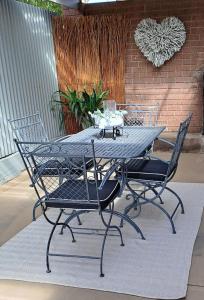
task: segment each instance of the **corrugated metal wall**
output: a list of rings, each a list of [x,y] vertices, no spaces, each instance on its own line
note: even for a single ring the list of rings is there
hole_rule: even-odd
[[[20,3],[14,0],[0,0],[0,158],[8,155],[16,151],[13,141],[13,135],[7,121],[8,119],[31,114],[39,110],[49,136],[51,138],[55,137],[60,135],[58,121],[55,119],[50,111],[49,102],[52,93],[58,89],[52,32],[51,23],[51,18],[48,12],[26,4]]]

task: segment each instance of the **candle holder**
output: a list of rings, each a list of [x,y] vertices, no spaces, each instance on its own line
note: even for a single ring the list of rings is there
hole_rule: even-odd
[[[116,140],[116,137],[121,136],[122,136],[122,129],[121,127],[113,126],[110,128],[105,128],[101,130],[99,134],[100,138],[111,138],[115,140]]]

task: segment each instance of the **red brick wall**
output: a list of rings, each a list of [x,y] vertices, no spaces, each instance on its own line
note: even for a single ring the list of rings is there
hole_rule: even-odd
[[[63,11],[63,15],[66,16],[78,16],[82,15],[82,12],[80,10],[73,8],[64,7]]]
[[[200,132],[202,128],[202,103],[203,95],[202,88],[203,84],[204,62],[204,0],[132,0],[132,1],[112,3],[86,5],[84,9],[84,14],[88,15],[93,14],[103,14],[124,13],[131,19],[131,26],[129,34],[129,42],[126,57],[125,88],[125,102],[160,103],[160,111],[159,122],[166,125],[169,131],[175,131],[181,121],[190,111],[194,113],[190,130],[193,132]],[[153,18],[160,22],[164,18],[169,16],[175,16],[179,18],[184,22],[187,33],[187,38],[185,43],[180,52],[176,53],[172,59],[159,68],[154,67],[141,53],[134,41],[134,32],[139,22],[144,18]]]

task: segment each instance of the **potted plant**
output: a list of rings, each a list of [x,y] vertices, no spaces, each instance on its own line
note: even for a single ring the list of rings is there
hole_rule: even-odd
[[[82,91],[77,92],[77,91],[68,86],[66,91],[59,90],[53,93],[51,100],[51,108],[54,112],[57,108],[60,113],[59,115],[61,126],[66,122],[66,119],[69,115],[69,111],[73,114],[77,122],[82,129],[86,128],[93,125],[93,120],[88,112],[94,113],[97,109],[102,111],[103,106],[103,102],[107,97],[110,91],[106,90],[103,90],[102,83],[101,81],[93,87],[91,92],[89,94],[86,89]]]

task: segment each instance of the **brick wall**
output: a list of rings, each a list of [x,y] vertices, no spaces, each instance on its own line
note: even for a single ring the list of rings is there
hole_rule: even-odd
[[[66,16],[78,16],[82,15],[82,13],[79,9],[64,7],[63,10],[63,15]]]
[[[201,132],[202,127],[203,93],[204,53],[204,0],[132,0],[132,1],[112,3],[86,5],[84,9],[84,15],[124,13],[131,19],[131,26],[129,34],[129,39],[126,57],[125,86],[125,102],[160,103],[160,111],[159,122],[166,125],[169,131],[176,131],[180,122],[190,111],[194,113],[190,131],[193,132]],[[160,68],[156,68],[149,62],[144,57],[135,44],[133,35],[138,23],[144,18],[153,18],[160,22],[164,18],[169,16],[175,16],[181,19],[185,25],[187,33],[187,39],[181,51],[175,54],[173,58]]]

